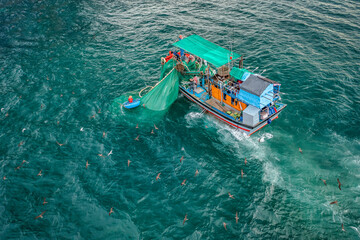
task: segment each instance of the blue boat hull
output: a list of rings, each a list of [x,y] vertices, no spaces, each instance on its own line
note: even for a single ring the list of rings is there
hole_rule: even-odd
[[[139,106],[140,104],[140,99],[137,99],[135,100],[131,103],[128,102],[128,101],[124,103],[123,104],[124,107],[128,109],[131,109]]]
[[[202,100],[196,97],[183,86],[179,86],[180,90],[184,95],[187,98],[198,105],[205,110],[221,120],[234,127],[241,130],[247,134],[249,136],[262,128],[266,125],[270,124],[273,120],[278,118],[279,113],[288,105],[282,103],[282,107],[277,110],[277,112],[276,112],[271,115],[266,119],[259,123],[255,126],[252,127],[236,121],[223,112],[207,104]],[[267,120],[271,119],[271,121]]]

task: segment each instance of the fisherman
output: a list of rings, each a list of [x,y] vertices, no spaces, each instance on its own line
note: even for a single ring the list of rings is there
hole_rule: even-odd
[[[190,61],[193,62],[195,61],[195,57],[193,55],[189,55],[188,59],[189,57],[189,63]]]
[[[194,93],[195,88],[196,90],[198,80],[197,76],[194,75],[194,77],[190,79],[191,83],[191,88]]]
[[[167,62],[174,56],[172,51],[169,51],[169,55],[166,57],[165,58],[166,63]]]
[[[128,101],[130,104],[131,102],[132,104],[133,100],[132,96],[129,96]]]
[[[181,60],[185,61],[183,60],[185,60],[184,57],[184,50],[182,49],[180,49],[180,54]],[[180,41],[185,38],[181,35],[179,35],[179,41]]]
[[[181,59],[180,52],[176,53],[178,52],[174,51],[173,54],[175,58],[175,59],[179,61]]]

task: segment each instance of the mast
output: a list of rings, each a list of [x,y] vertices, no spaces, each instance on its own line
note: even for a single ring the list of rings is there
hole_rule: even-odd
[[[210,66],[208,66],[206,70],[207,78],[208,88],[208,92],[210,98],[211,96],[210,81],[209,78],[209,70]]]
[[[243,57],[242,55],[239,63],[239,68],[242,69],[243,67]]]

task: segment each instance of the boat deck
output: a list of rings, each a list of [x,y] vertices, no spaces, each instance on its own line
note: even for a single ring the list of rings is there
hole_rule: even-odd
[[[235,112],[241,112],[236,109],[230,106],[222,104],[221,103],[220,101],[214,98],[212,98],[208,100],[207,99],[206,103],[213,107],[217,108],[224,112],[230,111]]]
[[[209,98],[208,94],[207,93],[205,88],[201,87],[198,87],[193,91],[189,89],[187,89],[187,93],[188,92],[203,102],[206,102]]]

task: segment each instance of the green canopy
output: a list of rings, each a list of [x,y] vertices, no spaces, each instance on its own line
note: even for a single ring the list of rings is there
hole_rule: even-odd
[[[236,67],[233,67],[230,73],[230,75],[234,77],[236,79],[241,79],[243,75],[245,72],[249,72],[248,70],[243,68],[244,69],[240,69]]]
[[[212,64],[217,68],[222,66],[233,60],[235,60],[241,56],[236,53],[232,52],[217,45],[197,35],[192,35],[177,42],[172,45],[178,47],[207,61]],[[232,59],[229,58],[232,57]]]

